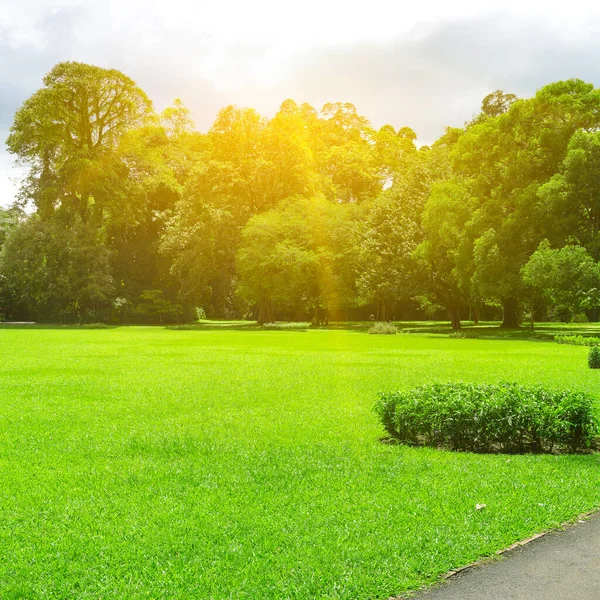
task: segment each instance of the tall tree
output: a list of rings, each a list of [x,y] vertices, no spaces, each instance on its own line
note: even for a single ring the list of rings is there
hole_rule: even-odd
[[[540,217],[547,226],[548,237],[555,243],[561,245],[571,241],[584,245],[596,260],[600,260],[600,133],[581,130],[574,133],[570,140],[566,155],[558,173],[539,189],[538,194],[540,201]]]
[[[78,190],[66,189],[71,180],[74,164],[95,159],[103,150],[114,147],[125,132],[142,124],[152,113],[152,104],[143,91],[129,78],[117,70],[102,68],[77,62],[64,62],[56,65],[43,79],[44,86],[30,97],[17,112],[7,142],[7,148],[30,170],[20,194],[23,201],[32,201],[45,219],[59,203],[78,194]]]
[[[533,98],[512,103],[507,111],[470,126],[458,141],[454,153],[456,172],[473,180],[473,193],[481,207],[480,223],[482,239],[477,245],[476,276],[482,290],[486,290],[502,303],[504,310],[503,327],[515,327],[518,323],[518,304],[523,291],[520,285],[520,270],[545,236],[544,225],[539,218],[539,202],[537,193],[540,186],[555,174],[565,157],[570,138],[580,128],[594,128],[600,121],[600,92],[591,85],[578,80],[569,80],[548,85],[540,89]]]

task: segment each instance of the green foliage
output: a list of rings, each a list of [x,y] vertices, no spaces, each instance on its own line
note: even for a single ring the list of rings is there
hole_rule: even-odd
[[[144,290],[140,295],[138,304],[134,307],[134,312],[142,321],[154,323],[176,322],[184,319],[184,311],[181,305],[172,303],[171,301],[164,297],[164,292],[159,289],[153,289],[151,290]]]
[[[555,391],[540,386],[528,387],[512,383],[488,384],[449,383],[425,385],[406,392],[382,393],[374,409],[390,436],[402,443],[447,448],[460,451],[518,453],[529,452],[551,452],[559,449],[574,452],[588,449],[600,434],[600,423],[594,399],[583,392]],[[597,355],[600,367],[600,349],[592,348]]]
[[[36,214],[16,226],[6,240],[1,257],[0,269],[8,313],[12,316],[71,322],[94,322],[106,319],[110,311],[110,303],[114,290],[114,282],[110,270],[110,255],[102,232],[76,215],[67,223],[61,219],[41,220]]]
[[[274,323],[265,323],[261,326],[266,330],[273,331],[305,331],[310,328],[312,324],[309,322],[296,322],[278,323],[272,322]]]
[[[396,327],[393,323],[387,322],[376,322],[373,326],[369,328],[368,333],[372,335],[396,335],[397,331]]]
[[[252,218],[242,232],[242,241],[237,257],[237,268],[240,278],[238,293],[246,300],[258,306],[258,322],[263,323],[273,322],[272,310],[285,311],[289,313],[314,311],[315,322],[320,325],[322,309],[334,310],[348,303],[349,287],[343,265],[343,244],[349,224],[352,207],[337,207],[321,197],[313,198],[295,197],[282,202],[277,208]]]
[[[588,355],[588,364],[591,369],[600,369],[600,347],[596,345],[590,348]]]
[[[470,183],[466,180],[456,179],[434,185],[423,210],[422,223],[426,238],[416,251],[415,256],[423,268],[422,272],[426,275],[428,287],[441,304],[449,310],[454,328],[460,329],[459,308],[475,295],[471,282],[473,278],[472,239],[469,234],[470,223],[476,206],[476,201],[472,196]]]
[[[600,307],[600,296],[597,292],[600,288],[600,267],[589,254],[586,249],[580,246],[569,245],[559,249],[551,249],[546,239],[539,246],[521,270],[521,276],[524,283],[528,288],[536,301],[544,301],[554,307],[560,320],[568,322],[572,319],[574,313],[579,315],[583,309],[594,309]]]
[[[563,233],[572,230],[565,226],[564,216],[569,212],[554,213],[551,220],[538,195],[540,188],[557,173],[565,156],[571,137],[581,128],[594,129],[599,123],[600,92],[592,85],[573,79],[547,85],[539,90],[532,99],[514,101],[506,111],[471,125],[459,139],[453,153],[455,171],[473,181],[473,194],[477,199],[479,207],[476,215],[474,257],[475,268],[474,279],[482,295],[502,302],[504,309],[504,326],[511,327],[517,326],[519,302],[525,292],[521,284],[520,271],[541,241],[548,236],[549,230],[562,229]]]
[[[579,335],[556,335],[554,338],[555,341],[560,344],[566,344],[584,346],[600,346],[600,337],[585,336]]]
[[[466,333],[462,331],[452,331],[448,336],[449,338],[456,339],[463,339],[467,337]]]
[[[17,225],[30,219],[16,209],[0,213],[0,247],[13,236],[28,259],[22,278],[16,271],[16,244],[8,243],[4,263],[7,275],[0,278],[0,304],[3,315],[29,314],[43,320],[108,318],[113,323],[144,318],[174,320],[167,307],[154,314],[139,297],[146,290],[158,290],[187,316],[201,305],[209,318],[256,317],[261,324],[279,318],[299,320],[312,318],[316,326],[335,319],[374,317],[378,321],[417,316],[412,297],[428,298],[422,310],[432,319],[438,305],[447,311],[455,331],[468,310],[502,305],[505,327],[517,327],[523,309],[568,320],[584,312],[594,320],[600,311],[600,278],[595,271],[600,249],[597,167],[600,162],[600,92],[579,79],[548,84],[527,100],[498,90],[483,99],[480,113],[462,129],[450,128],[430,146],[417,147],[413,130],[385,125],[376,131],[351,103],[329,102],[320,110],[286,99],[275,116],[267,120],[250,108],[223,107],[207,134],[195,132],[190,112],[179,99],[157,116],[144,92],[122,72],[76,62],[58,63],[43,79],[43,85],[18,110],[6,145],[26,171],[18,202],[31,206],[48,231],[84,227],[100,251],[85,267],[95,280],[86,299],[82,282],[65,282],[66,268],[56,286],[41,285],[42,271],[61,262],[63,249],[47,235]]]

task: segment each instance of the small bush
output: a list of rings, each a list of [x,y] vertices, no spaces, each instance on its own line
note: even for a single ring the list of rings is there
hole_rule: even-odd
[[[279,323],[273,322],[271,323],[266,323],[262,325],[263,328],[269,330],[276,330],[299,331],[306,331],[311,325],[311,323],[305,322],[289,322]]]
[[[466,333],[461,331],[453,331],[447,336],[450,338],[459,339],[463,339],[467,337]]]
[[[82,327],[88,329],[108,329],[111,327],[105,323],[99,322],[95,323],[91,323],[83,324]]]
[[[560,450],[575,452],[590,448],[600,433],[600,423],[593,398],[582,392],[548,390],[541,386],[527,387],[511,383],[502,383],[497,385],[481,384],[450,383],[425,385],[406,392],[381,393],[375,411],[390,436],[402,443],[446,448],[459,451],[520,453],[531,452],[550,452]]]
[[[390,335],[394,335],[398,332],[396,326],[391,323],[387,322],[377,322],[370,328],[368,332],[369,334]]]
[[[577,335],[556,335],[554,339],[557,343],[562,344],[567,344],[585,346],[600,346],[600,338],[596,337]]]
[[[573,315],[572,320],[573,323],[585,323],[589,322],[589,320],[585,313],[577,313]]]
[[[600,369],[600,349],[597,345],[590,348],[588,356],[588,364],[591,369]]]

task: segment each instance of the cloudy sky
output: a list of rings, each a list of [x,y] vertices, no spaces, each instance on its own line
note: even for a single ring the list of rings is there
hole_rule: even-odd
[[[279,0],[7,0],[0,0],[0,139],[5,140],[16,108],[41,85],[41,78],[57,61],[74,60],[120,69],[135,80],[154,101],[159,111],[179,96],[192,111],[199,130],[206,131],[220,108],[229,104],[253,107],[269,117],[286,97],[320,107],[327,101],[350,101],[375,125],[411,126],[424,144],[435,139],[446,125],[460,125],[477,111],[482,97],[497,88],[526,97],[548,82],[575,76],[600,85],[600,9],[596,2],[573,0],[569,2],[510,0],[495,2],[464,0],[426,0],[406,2],[402,0],[303,0],[295,3]],[[16,171],[12,168],[12,158],[1,144],[0,151],[0,204],[9,204],[14,196]]]

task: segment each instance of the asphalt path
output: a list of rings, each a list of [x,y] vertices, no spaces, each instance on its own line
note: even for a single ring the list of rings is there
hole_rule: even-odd
[[[506,553],[498,560],[466,569],[427,591],[409,598],[418,600],[600,600],[600,514],[578,523],[562,531],[552,532],[529,543]]]

